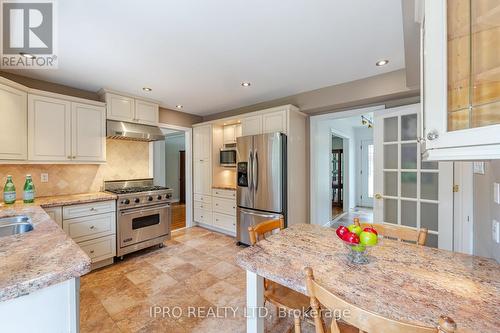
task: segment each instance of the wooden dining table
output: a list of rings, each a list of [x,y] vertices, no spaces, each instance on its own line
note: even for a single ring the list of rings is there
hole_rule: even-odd
[[[256,310],[264,307],[263,284],[264,278],[274,281],[306,295],[304,267],[309,267],[313,269],[316,280],[332,293],[350,303],[361,308],[391,319],[426,326],[437,326],[439,317],[443,314],[450,317],[457,323],[457,332],[494,333],[500,332],[500,264],[491,259],[385,239],[369,251],[370,263],[362,265],[350,264],[346,255],[348,250],[336,235],[333,228],[307,224],[298,224],[290,227],[259,242],[255,245],[239,252],[236,259],[237,264],[247,271],[247,333],[264,333],[264,317]]]

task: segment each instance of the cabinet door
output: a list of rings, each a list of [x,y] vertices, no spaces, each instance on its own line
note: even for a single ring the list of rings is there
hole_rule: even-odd
[[[44,209],[48,216],[49,215],[52,220],[54,220],[62,229],[62,207],[51,207],[49,208],[44,208]]]
[[[226,144],[231,144],[236,143],[236,125],[226,125],[228,126],[224,126],[223,133],[223,143]]]
[[[278,112],[273,112],[266,114],[263,115],[263,133],[268,133],[279,132],[286,133],[286,111],[276,111]]]
[[[193,173],[194,177],[193,181],[194,193],[197,194],[211,195],[211,185],[212,181],[211,180],[212,176],[211,165],[209,161],[203,161],[195,160],[193,164]]]
[[[78,103],[72,103],[72,156],[75,161],[105,161],[106,134],[105,123],[105,111],[104,107],[97,106]]]
[[[40,161],[64,161],[71,160],[71,103],[67,101],[41,96],[29,94],[28,97],[28,159]]]
[[[423,34],[423,103],[424,133],[426,156],[430,159],[477,159],[500,158],[500,79],[498,73],[500,66],[499,53],[500,21],[496,19],[499,8],[496,1],[466,0],[447,1],[443,0],[425,0],[425,16]]]
[[[126,121],[130,122],[134,121],[135,115],[135,102],[133,98],[108,93],[106,94],[107,112],[107,118],[109,119],[121,121]]]
[[[242,130],[242,136],[244,136],[262,134],[262,116],[260,115],[256,115],[258,116],[253,116],[245,118],[243,118],[241,122]]]
[[[4,85],[0,85],[0,159],[26,160],[27,156],[27,93]]]
[[[207,161],[211,160],[210,156],[211,156],[212,129],[212,125],[202,125],[204,126],[194,127],[193,130],[193,151],[194,161],[199,160]]]
[[[135,99],[135,121],[145,124],[152,125],[157,125],[159,121],[159,107],[157,104],[149,102]]]

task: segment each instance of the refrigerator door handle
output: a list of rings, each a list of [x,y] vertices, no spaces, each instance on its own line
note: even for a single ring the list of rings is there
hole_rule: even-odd
[[[259,151],[255,150],[254,157],[254,164],[252,168],[253,170],[253,174],[252,179],[253,177],[255,191],[259,190],[258,189],[258,180],[259,182],[258,175],[258,152]]]
[[[248,185],[251,190],[253,187],[253,154],[251,149],[249,152],[248,162],[249,160],[248,167]]]
[[[272,213],[258,212],[253,210],[243,209],[245,208],[240,208],[240,211],[245,214],[262,217],[267,218],[274,219],[278,218],[282,216],[282,214],[278,213]]]

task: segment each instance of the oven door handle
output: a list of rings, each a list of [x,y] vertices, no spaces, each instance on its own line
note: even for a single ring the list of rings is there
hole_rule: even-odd
[[[166,208],[170,208],[170,204],[165,205],[150,207],[143,207],[135,209],[133,209],[121,212],[121,216],[129,215],[134,214],[139,212],[143,213],[145,212],[157,210]]]

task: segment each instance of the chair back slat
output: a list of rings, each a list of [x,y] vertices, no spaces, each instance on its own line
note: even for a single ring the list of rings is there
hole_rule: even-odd
[[[345,322],[357,328],[362,332],[377,333],[452,333],[456,332],[456,325],[451,318],[443,316],[439,318],[439,323],[438,327],[427,327],[394,320],[382,316],[362,309],[349,303],[333,294],[316,282],[311,268],[305,268],[307,290],[311,300],[312,313],[316,328],[316,333],[325,333],[322,320],[318,312],[313,311],[319,309],[319,303],[327,309],[334,310],[342,309],[344,313],[350,315],[340,318]],[[333,332],[338,328],[337,322],[334,317],[330,330]]]
[[[425,245],[427,237],[428,229],[425,228],[417,229],[409,227],[397,225],[383,224],[379,224],[359,223],[359,219],[355,219],[354,223],[361,226],[363,229],[367,227],[372,227],[381,235],[393,239],[400,241],[411,242],[415,243],[418,245]]]
[[[250,226],[248,229],[250,238],[251,245],[253,245],[260,240],[265,239],[266,235],[271,233],[275,231],[284,229],[284,219],[282,216],[280,219],[270,220],[265,221],[258,224],[254,226]]]

